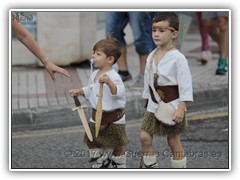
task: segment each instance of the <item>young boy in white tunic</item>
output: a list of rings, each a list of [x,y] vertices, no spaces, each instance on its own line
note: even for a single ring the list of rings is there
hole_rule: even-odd
[[[90,101],[92,108],[92,115],[90,118],[89,124],[93,137],[93,142],[90,142],[85,134],[84,140],[87,144],[90,150],[90,155],[92,164],[92,168],[107,168],[111,163],[114,168],[126,168],[126,158],[124,148],[129,141],[125,129],[125,117],[124,110],[126,102],[125,95],[125,88],[123,82],[121,78],[118,74],[111,66],[116,63],[118,59],[121,55],[121,48],[117,40],[112,38],[109,38],[98,41],[95,45],[93,49],[93,53],[92,57],[94,61],[94,67],[98,69],[92,73],[87,86],[79,89],[73,89],[68,92],[72,96],[77,96],[81,95]],[[101,126],[98,137],[95,137],[95,116],[98,99],[97,95],[99,92],[100,83],[104,83],[103,88],[102,107],[103,113],[102,117]],[[111,160],[109,157],[111,151],[109,150],[113,150]]]
[[[160,12],[154,16],[152,24],[152,37],[154,42],[157,46],[157,48],[151,52],[147,59],[147,62],[145,70],[145,81],[144,85],[143,98],[147,99],[147,111],[144,116],[140,134],[140,138],[142,146],[143,156],[141,163],[141,168],[143,165],[147,168],[157,168],[158,166],[156,154],[152,143],[153,139],[153,135],[163,136],[167,136],[167,141],[172,151],[171,162],[171,168],[186,168],[186,159],[180,139],[180,133],[186,131],[187,127],[187,123],[185,117],[186,106],[188,101],[193,101],[192,84],[191,72],[190,71],[187,60],[183,54],[182,54],[175,48],[174,41],[177,37],[178,33],[179,21],[178,16],[173,12]],[[150,86],[150,75],[154,73],[159,77],[154,81],[155,88],[164,103],[170,103],[175,109],[172,119],[176,124],[172,126],[167,125],[155,118],[154,114],[158,108],[158,104],[152,94]]]

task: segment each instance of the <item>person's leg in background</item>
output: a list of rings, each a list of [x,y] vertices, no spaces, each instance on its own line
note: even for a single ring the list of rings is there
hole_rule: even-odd
[[[217,23],[219,28],[220,34],[220,45],[221,57],[219,61],[217,70],[216,71],[216,75],[225,75],[227,71],[226,68],[227,68],[228,60],[228,16],[225,15],[220,13],[219,15],[218,13],[218,20],[217,18],[218,23]]]
[[[106,35],[110,35],[112,37],[117,39],[122,47],[122,54],[118,61],[118,72],[124,82],[125,81],[132,79],[132,77],[128,70],[127,59],[127,45],[124,37],[125,35],[124,30],[126,26],[129,21],[128,13],[126,12],[107,12],[106,17]]]
[[[217,27],[217,21],[215,12],[202,12],[202,17],[205,28],[206,29],[208,33],[215,42],[219,45],[220,43],[220,33],[218,28]]]
[[[151,12],[129,12],[129,16],[132,29],[134,38],[135,49],[139,56],[139,61],[140,65],[139,69],[139,73],[136,78],[135,76],[134,83],[131,88],[143,88],[144,82],[144,73],[146,64],[146,60],[149,53],[154,49],[152,41],[152,32],[151,28],[152,22],[152,17],[150,13]]]
[[[192,14],[193,16],[192,12],[177,12],[177,14],[179,18],[180,25],[179,26],[179,34],[177,38],[176,45],[176,47],[180,50],[178,51],[182,51],[183,42],[186,35],[191,25],[192,19]]]
[[[216,41],[220,49],[220,55],[216,72],[216,75],[225,75],[227,71],[226,68],[227,68],[228,58],[228,12],[203,12],[203,14],[204,24],[209,34],[212,38],[215,42]]]
[[[212,54],[210,50],[209,40],[208,35],[208,33],[205,28],[202,18],[202,12],[198,12],[196,13],[199,27],[199,29],[201,37],[202,44],[201,47],[201,51],[200,60],[203,66],[204,65],[210,60],[211,60]]]

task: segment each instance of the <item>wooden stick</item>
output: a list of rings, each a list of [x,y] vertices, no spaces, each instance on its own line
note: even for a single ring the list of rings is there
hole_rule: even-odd
[[[100,83],[99,95],[98,93],[97,97],[98,95],[98,101],[96,110],[95,121],[95,135],[97,138],[99,133],[102,117],[102,105],[103,89],[103,83]]]

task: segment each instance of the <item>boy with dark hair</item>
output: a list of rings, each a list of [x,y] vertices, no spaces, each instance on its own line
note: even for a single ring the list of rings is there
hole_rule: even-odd
[[[90,150],[91,161],[92,163],[92,168],[107,168],[112,162],[113,168],[126,168],[126,158],[124,148],[129,141],[126,134],[125,125],[125,115],[124,110],[126,102],[125,95],[125,88],[123,82],[121,78],[118,74],[112,67],[113,64],[117,62],[118,59],[121,55],[121,48],[117,40],[112,38],[108,38],[99,41],[94,45],[92,57],[94,61],[94,67],[97,68],[92,74],[89,80],[89,85],[85,87],[78,89],[73,89],[68,92],[72,96],[77,96],[81,95],[90,101],[92,108],[92,115],[90,118],[89,124],[93,138],[93,142],[89,141],[85,133],[84,140],[87,144]],[[102,110],[102,114],[101,125],[98,137],[96,137],[95,130],[95,119],[96,109],[99,97],[95,96],[99,91],[101,82],[103,83]],[[109,158],[110,150],[113,149],[112,155],[111,159]]]

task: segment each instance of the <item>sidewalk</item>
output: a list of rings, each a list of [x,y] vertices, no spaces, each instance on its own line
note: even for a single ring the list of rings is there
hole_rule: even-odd
[[[12,129],[13,131],[52,128],[66,127],[68,126],[81,125],[77,112],[72,112],[71,108],[75,106],[74,103],[73,98],[68,95],[68,89],[85,86],[90,75],[90,70],[88,62],[74,66],[64,68],[69,71],[71,78],[67,78],[57,74],[54,83],[47,72],[43,68],[29,67],[12,67]],[[228,76],[216,76],[215,71],[217,66],[218,50],[217,45],[211,41],[211,45],[213,53],[213,59],[207,65],[203,66],[196,60],[199,56],[201,42],[199,34],[196,33],[192,34],[188,34],[183,45],[183,52],[188,59],[193,81],[194,102],[188,104],[188,112],[202,111],[221,107],[228,106],[229,97],[228,94]],[[126,100],[127,98],[126,112],[127,120],[142,117],[145,111],[144,104],[145,103],[142,97],[142,90],[131,90],[131,82],[126,82]],[[138,75],[139,67],[138,55],[136,54],[134,45],[129,45],[127,51],[128,65],[131,73],[134,77]],[[89,108],[85,110],[87,118],[90,114],[91,109],[88,102],[83,98],[81,96],[80,100],[82,104],[86,104]]]

